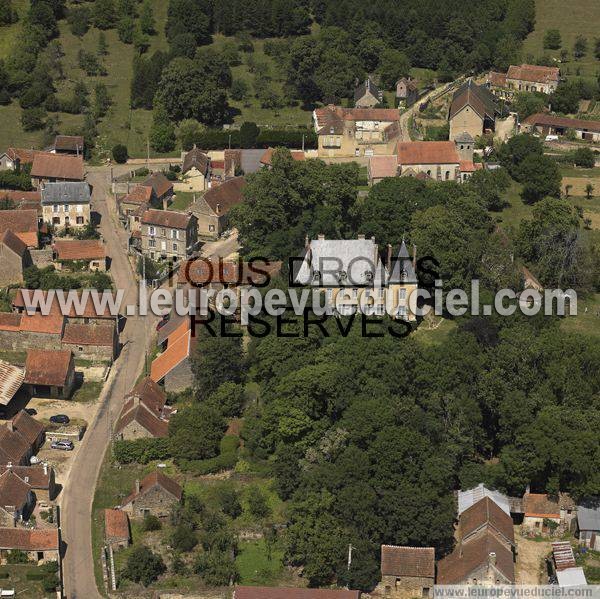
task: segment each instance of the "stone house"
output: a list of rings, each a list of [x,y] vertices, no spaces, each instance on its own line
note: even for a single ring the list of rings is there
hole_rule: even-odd
[[[374,185],[382,181],[383,179],[398,176],[398,161],[397,156],[393,155],[389,156],[374,156],[369,159],[369,163],[367,168],[368,174],[368,180],[370,185]]]
[[[13,232],[26,246],[29,249],[37,249],[39,246],[38,234],[39,230],[39,221],[37,209],[12,209],[10,210],[2,210],[0,221],[0,235],[9,230]],[[3,192],[0,192],[1,199]]]
[[[129,547],[130,539],[129,520],[126,512],[114,509],[104,509],[105,533],[105,538],[106,544],[110,546],[115,550],[121,548]]]
[[[381,581],[373,593],[394,599],[432,598],[435,575],[435,551],[433,547],[416,547],[381,545]]]
[[[372,108],[383,102],[383,93],[373,82],[369,76],[364,82],[357,86],[354,92],[354,99],[355,107],[360,108]]]
[[[437,584],[464,584],[490,586],[515,583],[515,538],[512,518],[490,497],[486,495],[481,499],[474,503],[460,514],[456,536],[457,542],[454,550],[437,563]]]
[[[197,219],[198,237],[206,239],[216,239],[227,229],[229,220],[229,213],[232,207],[243,201],[243,190],[247,181],[242,177],[235,177],[213,187],[195,200],[190,209]]]
[[[0,427],[0,464],[28,465],[30,457],[35,454],[43,444],[45,439],[45,428],[43,424],[37,421],[23,410],[22,410],[11,420],[6,421],[5,425]]]
[[[152,189],[152,203],[156,203],[156,205],[162,205],[165,210],[172,198],[174,189],[173,184],[162,172],[154,172],[145,180],[141,184],[141,185]]]
[[[136,185],[126,194],[117,200],[119,212],[125,219],[130,230],[139,230],[141,226],[140,223],[140,212],[150,207],[153,197],[153,188],[140,185]],[[131,216],[138,216],[132,223],[137,223],[137,228],[132,226]]]
[[[63,155],[46,152],[36,152],[34,156],[31,171],[31,178],[32,186],[36,189],[42,189],[47,183],[62,182],[80,182],[84,181],[85,177],[83,157],[79,156]]]
[[[46,183],[41,190],[41,199],[43,218],[44,222],[57,228],[75,227],[80,228],[85,226],[90,222],[91,212],[90,202],[91,198],[89,185],[85,182],[62,182],[58,183]]]
[[[118,338],[115,323],[97,324],[79,324],[72,322],[66,322],[61,341],[61,348],[72,352],[76,358],[104,361],[112,362],[116,357],[118,352]]]
[[[573,132],[578,139],[595,142],[600,142],[600,121],[570,118],[552,115],[545,113],[536,113],[525,118],[521,124],[520,131],[527,133],[537,133],[544,137],[547,135],[564,135],[568,132]]]
[[[24,384],[31,395],[61,399],[67,399],[71,396],[75,382],[75,368],[73,354],[68,350],[27,349]]]
[[[0,476],[9,470],[27,484],[35,494],[35,498],[38,503],[43,502],[47,503],[52,501],[56,498],[58,491],[55,480],[55,473],[53,468],[44,463],[42,464],[22,466],[10,464],[0,465]]]
[[[550,94],[555,91],[560,81],[560,69],[557,67],[551,67],[539,65],[522,64],[520,65],[510,65],[507,73],[502,73],[491,71],[488,75],[486,82],[488,88],[498,97],[509,100],[513,98],[514,94],[520,92],[541,92],[546,94]]]
[[[158,471],[155,471],[146,476],[141,482],[137,480],[132,492],[123,502],[121,506],[122,510],[134,518],[142,518],[147,514],[151,514],[160,518],[164,518],[169,516],[173,505],[180,502],[182,498],[182,489],[177,482]]]
[[[164,343],[166,347],[163,352],[156,357],[151,364],[150,377],[156,384],[162,384],[166,392],[178,392],[193,387],[194,379],[190,360],[191,354],[194,349],[197,338],[192,335],[190,318],[184,318],[176,329],[169,335]]]
[[[302,263],[294,265],[293,275],[295,283],[319,288],[325,296],[325,303],[343,315],[351,315],[362,301],[370,306],[370,315],[383,316],[386,312],[386,302],[393,311],[392,317],[412,322],[416,321],[416,316],[410,309],[410,297],[417,290],[416,263],[416,248],[413,248],[413,258],[409,255],[406,245],[403,241],[397,254],[393,257],[392,247],[388,246],[386,265],[381,261],[378,247],[374,239],[366,239],[361,235],[355,240],[326,240],[323,235],[319,235],[318,239],[308,242]]]
[[[121,413],[115,427],[115,438],[123,440],[133,440],[141,438],[155,438],[168,436],[168,422],[172,409],[166,405],[166,395],[162,388],[148,376],[139,382],[126,397]]]
[[[42,215],[41,202],[41,191],[35,191],[7,190],[5,189],[0,191],[0,200],[7,200],[13,203],[16,210],[35,210],[40,220]]]
[[[75,265],[82,266],[87,270],[105,272],[107,265],[107,258],[105,246],[101,240],[93,239],[87,240],[56,240],[53,245],[53,260],[57,270],[67,270],[72,269]]]
[[[34,156],[39,152],[32,149],[27,149],[8,147],[6,151],[0,154],[0,170],[16,170],[23,166],[33,163]]]
[[[393,154],[396,143],[400,137],[399,114],[398,109],[370,108],[346,108],[330,105],[322,108],[318,108],[313,111],[313,120],[318,139],[318,157],[350,157],[382,155],[388,155]]]
[[[186,191],[195,192],[208,190],[211,177],[211,160],[209,156],[195,147],[184,155],[182,167],[182,174],[184,178],[184,184],[186,187]]]
[[[192,214],[166,210],[149,209],[144,212],[141,218],[141,251],[153,260],[170,259],[178,261],[186,258],[196,247],[198,234],[196,217]]]
[[[23,282],[23,271],[32,264],[30,253],[25,243],[20,239],[10,230],[6,230],[0,236],[0,287],[5,287]]]
[[[54,154],[62,154],[79,156],[84,154],[84,138],[80,136],[56,135],[54,143]]]
[[[396,82],[396,97],[399,107],[407,108],[413,105],[418,100],[418,89],[414,80],[403,77]]]
[[[553,498],[547,494],[543,493],[531,493],[528,488],[523,498],[523,506],[524,512],[523,523],[523,527],[547,533],[550,529],[549,522],[554,522],[557,526],[561,524],[561,509],[559,505],[558,498]]]
[[[460,135],[466,132],[474,139],[482,134],[495,131],[496,118],[500,114],[500,110],[493,95],[486,87],[475,84],[471,78],[454,92],[449,111],[449,122],[450,126],[449,139],[454,140]]]
[[[29,484],[12,472],[11,468],[6,468],[0,476],[0,527],[13,527],[23,522],[28,520],[35,505],[35,497]]]
[[[45,529],[0,528],[0,564],[6,564],[8,555],[11,551],[18,550],[26,552],[29,560],[38,565],[51,561],[60,562],[60,534],[58,528]]]
[[[577,506],[577,525],[576,529],[580,544],[593,550],[600,551],[600,501],[596,500],[588,500],[581,503]]]

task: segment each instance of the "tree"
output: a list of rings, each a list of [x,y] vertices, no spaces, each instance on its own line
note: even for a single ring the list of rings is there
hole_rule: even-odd
[[[240,415],[243,405],[245,397],[244,386],[228,381],[223,383],[212,393],[208,399],[208,403],[214,405],[225,417],[230,418]]]
[[[0,0],[0,26],[10,25],[18,20],[18,15],[13,8],[12,4],[12,0]]]
[[[519,168],[519,176],[524,185],[520,195],[525,203],[534,203],[546,196],[560,197],[560,186],[562,178],[557,163],[552,158],[545,156],[531,155],[524,159]]]
[[[144,545],[135,545],[128,557],[126,566],[123,572],[124,577],[134,582],[142,583],[145,587],[156,580],[160,575],[167,570],[160,555],[153,553],[151,549]]]
[[[94,88],[94,94],[93,115],[96,120],[105,116],[112,102],[105,84],[103,83],[97,83]]]
[[[139,18],[139,24],[141,31],[145,34],[149,35],[153,35],[156,33],[155,28],[155,23],[153,15],[152,6],[149,0],[144,0],[141,6]]]
[[[172,417],[169,423],[169,437],[172,454],[175,460],[196,460],[214,457],[217,453],[219,442],[226,427],[225,422],[220,412],[212,406],[196,403],[180,410]]]
[[[600,60],[600,38],[596,38],[595,40],[594,49],[594,55],[596,59],[596,60]]]
[[[175,529],[172,534],[170,544],[176,551],[186,553],[192,550],[197,545],[198,541],[194,532],[188,524],[180,523]]]
[[[68,9],[67,20],[72,34],[78,37],[83,37],[89,29],[92,16],[91,12],[88,6],[82,5],[84,6],[75,6]]]
[[[592,196],[594,191],[594,185],[590,183],[587,183],[585,189],[587,199],[591,199]]]
[[[511,176],[518,181],[522,181],[520,169],[522,162],[530,155],[543,156],[543,147],[541,141],[533,135],[521,134],[514,136],[501,146],[498,151],[498,158],[504,168],[506,168]]]
[[[153,113],[153,121],[150,133],[150,144],[153,149],[158,152],[164,153],[172,151],[175,147],[176,138],[175,133],[175,128],[168,116],[163,103],[155,105]]]
[[[573,55],[576,61],[582,58],[586,54],[587,50],[587,40],[583,35],[578,35],[574,43],[573,48]]]
[[[42,32],[46,41],[57,36],[59,32],[55,13],[50,5],[43,1],[32,3],[26,17],[27,23],[38,31]]]
[[[236,101],[242,101],[246,99],[248,95],[249,89],[247,84],[244,80],[240,79],[234,79],[231,87],[230,94],[232,99]]]
[[[45,125],[45,119],[47,115],[45,109],[41,107],[36,107],[34,108],[24,109],[21,114],[21,125],[24,131],[31,131],[43,129]]]
[[[178,35],[182,33],[189,33],[193,34],[196,45],[203,45],[211,42],[211,38],[209,28],[209,17],[199,9],[193,0],[170,0],[168,8],[166,28],[165,28],[168,41],[170,42]]]
[[[98,38],[98,42],[97,53],[99,57],[106,56],[108,53],[108,47],[105,34],[104,31],[100,31]]]
[[[116,20],[116,13],[113,0],[96,0],[93,5],[92,12],[92,19],[95,26],[99,29],[103,30],[112,28]]]
[[[222,511],[228,516],[233,519],[235,519],[241,515],[242,511],[242,507],[239,499],[239,495],[233,486],[227,485],[223,485],[218,488],[218,498]]]
[[[116,144],[112,149],[112,155],[115,162],[119,164],[123,164],[127,162],[128,156],[128,150],[126,146],[122,144]]]
[[[377,71],[380,77],[382,86],[388,90],[394,87],[398,79],[409,76],[410,64],[408,57],[403,53],[399,51],[387,48],[381,55]]]
[[[226,586],[238,580],[239,574],[236,565],[235,560],[230,551],[224,552],[217,550],[208,552],[199,553],[196,558],[194,565],[195,572],[200,575],[208,586]]]
[[[561,39],[561,35],[558,29],[550,29],[545,32],[544,36],[543,45],[545,49],[551,49],[556,50],[560,48],[562,43]]]
[[[134,35],[135,26],[135,22],[133,17],[129,16],[125,16],[118,20],[117,29],[120,41],[126,44],[132,44]]]
[[[258,519],[266,518],[271,513],[271,509],[264,494],[258,486],[252,484],[248,489],[246,498],[249,510],[252,516]]]
[[[187,151],[191,150],[196,142],[200,137],[205,128],[197,121],[193,119],[185,119],[180,122],[177,128],[177,138],[183,150]]]
[[[515,94],[511,108],[518,113],[520,119],[522,120],[535,113],[542,112],[548,103],[548,99],[547,95],[539,92],[530,93],[526,92],[519,92]]]
[[[569,113],[577,112],[579,101],[582,97],[582,82],[575,80],[570,81],[560,82],[555,91],[550,96],[550,103],[553,110],[558,112]]]
[[[585,147],[581,147],[576,149],[573,153],[573,161],[575,165],[580,167],[587,168],[594,168],[595,164],[595,155],[593,151],[589,148]]]
[[[256,143],[260,130],[258,126],[253,122],[245,122],[240,126],[240,144],[241,148],[252,148],[256,147]]]
[[[143,531],[149,532],[154,531],[161,530],[162,526],[160,519],[154,515],[146,512],[143,519],[142,526]]]

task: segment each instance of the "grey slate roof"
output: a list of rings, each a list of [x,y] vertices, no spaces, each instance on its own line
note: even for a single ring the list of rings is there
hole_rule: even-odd
[[[392,269],[387,283],[392,283],[396,284],[401,283],[417,283],[417,277],[413,266],[412,261],[405,243],[403,239],[400,249],[396,258],[392,264]]]
[[[363,98],[368,91],[374,97],[379,100],[381,96],[381,93],[379,89],[373,82],[369,77],[365,81],[356,88],[354,94],[354,98],[355,102],[356,102]]]
[[[310,242],[309,248],[295,278],[297,284],[332,287],[379,286],[385,285],[385,271],[378,254],[378,248],[373,239],[330,240],[318,239]]]
[[[463,491],[458,491],[458,516],[459,516],[473,505],[485,497],[489,498],[503,510],[506,514],[510,516],[510,506],[508,497],[498,491],[489,489],[482,483],[476,487]]]
[[[81,204],[90,202],[90,186],[85,182],[57,182],[53,183],[46,183],[41,192],[41,201],[42,205],[76,203]]]
[[[584,505],[577,505],[577,515],[578,525],[580,530],[591,530],[600,531],[600,501],[595,504],[591,503]]]

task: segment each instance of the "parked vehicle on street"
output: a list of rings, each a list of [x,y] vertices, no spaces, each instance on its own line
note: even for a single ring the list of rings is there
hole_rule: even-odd
[[[51,448],[54,449],[66,451],[71,451],[74,449],[74,445],[72,441],[55,441],[51,444]]]

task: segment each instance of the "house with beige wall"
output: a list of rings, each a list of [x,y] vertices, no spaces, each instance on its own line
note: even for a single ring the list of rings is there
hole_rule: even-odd
[[[86,226],[90,222],[91,210],[90,203],[91,197],[89,185],[85,182],[56,182],[54,183],[46,183],[41,190],[42,213],[44,222],[58,228],[74,227],[79,228]]]
[[[171,258],[177,261],[184,259],[195,249],[197,242],[197,220],[194,215],[175,211],[149,209],[144,212],[141,218],[141,252],[154,260]]]
[[[195,147],[184,156],[182,168],[183,182],[178,185],[178,191],[184,191],[195,192],[204,191],[209,188],[210,178],[210,171],[211,161],[208,155]]]
[[[511,65],[506,73],[502,73],[491,71],[488,75],[486,81],[486,85],[496,96],[510,100],[517,92],[529,92],[533,93],[538,92],[549,94],[553,93],[556,89],[560,81],[560,69],[557,67],[553,67],[538,65],[523,64],[519,65]]]
[[[366,108],[345,108],[338,106],[331,105],[313,110],[313,119],[315,130],[318,136],[318,157],[354,157],[392,154],[396,143],[400,136],[399,113],[398,109]]]
[[[465,132],[476,138],[487,132],[495,132],[496,118],[501,113],[493,95],[486,87],[475,84],[474,80],[470,79],[455,91],[449,110],[449,123],[450,127],[449,140],[455,140],[456,137]]]

